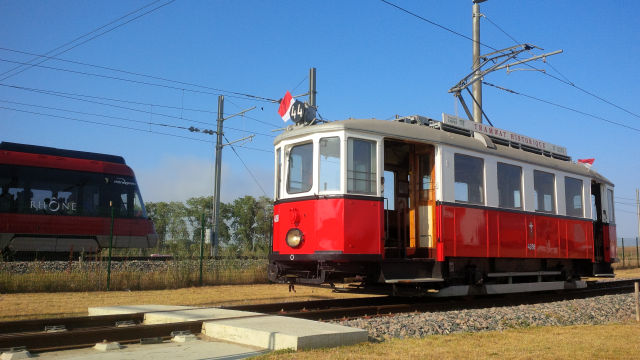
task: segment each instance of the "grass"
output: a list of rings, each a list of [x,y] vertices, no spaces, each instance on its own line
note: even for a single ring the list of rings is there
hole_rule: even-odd
[[[613,264],[614,269],[623,269],[640,267],[640,263],[638,257],[638,249],[634,246],[624,246],[624,253],[622,247],[617,248],[617,257],[620,259],[618,263]]]
[[[34,293],[0,294],[0,321],[5,321],[54,317],[87,316],[87,308],[99,306],[133,305],[154,304],[200,306],[234,305],[279,302],[361,297],[366,295],[342,293],[333,293],[329,287],[308,287],[298,286],[295,293],[288,293],[288,284],[257,284],[255,285],[230,285],[195,287],[167,290],[137,291],[118,291]]]
[[[62,271],[48,271],[40,264],[34,263],[30,273],[16,274],[5,272],[0,272],[0,293],[49,292],[88,291],[96,291],[107,290],[107,271],[105,262],[91,262],[81,267]],[[129,270],[112,270],[110,284],[110,290],[150,290],[183,288],[199,285],[199,262],[192,260],[172,260],[167,269],[151,271]],[[205,265],[203,273],[203,285],[212,285],[258,284],[268,282],[266,264],[266,259],[264,263],[257,262],[249,264],[238,261],[219,261]]]
[[[371,343],[335,348],[294,352],[282,351],[261,356],[257,358],[261,360],[272,359],[313,359],[447,359],[600,359],[625,359],[640,358],[640,343],[634,340],[640,338],[640,324],[630,323],[589,326],[541,327],[488,332],[429,336],[424,338],[396,339],[377,344]]]

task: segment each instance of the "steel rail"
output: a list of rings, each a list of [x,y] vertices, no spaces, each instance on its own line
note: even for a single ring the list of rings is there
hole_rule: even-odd
[[[90,347],[105,340],[111,342],[115,341],[125,343],[138,342],[145,338],[155,338],[159,337],[165,339],[169,338],[174,331],[189,331],[195,334],[200,333],[203,321],[190,321],[184,322],[163,324],[145,325],[138,325],[123,327],[103,327],[54,332],[28,333],[6,334],[0,335],[0,348],[24,347],[31,352],[41,352],[48,351]]]
[[[247,311],[315,320],[329,320],[371,316],[383,316],[400,313],[429,311],[433,312],[466,309],[512,306],[584,298],[609,294],[627,293],[633,291],[633,283],[639,280],[620,280],[603,282],[590,282],[587,288],[562,291],[452,298],[406,297],[377,297],[307,301],[234,306],[224,307],[226,309]],[[168,339],[173,331],[189,331],[194,334],[200,334],[204,320],[152,325],[140,325],[144,318],[144,313],[129,314],[15,321],[0,323],[0,348],[7,348],[25,346],[30,352],[38,352],[88,347],[104,340],[125,343],[139,342],[143,338],[155,338]],[[44,332],[46,326],[63,326],[64,331]],[[131,321],[134,325],[117,328],[115,324],[120,321]]]

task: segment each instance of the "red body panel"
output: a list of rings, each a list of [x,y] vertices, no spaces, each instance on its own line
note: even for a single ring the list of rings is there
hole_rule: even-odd
[[[110,235],[110,218],[104,217],[95,217],[65,216],[0,213],[0,233],[20,234],[57,235]],[[144,219],[128,219],[116,218],[114,221],[114,236],[146,236],[154,233],[153,225],[150,220]]]
[[[612,262],[617,256],[617,243],[616,229],[615,225],[604,225],[603,228],[604,258],[604,262]]]
[[[0,151],[0,164],[6,164],[37,167],[52,168],[66,170],[74,170],[98,173],[104,173],[116,175],[134,176],[133,171],[127,165],[111,163],[101,161],[71,158],[47,155],[7,151]]]
[[[544,215],[447,205],[438,205],[441,225],[436,227],[440,239],[438,259],[446,257],[488,257],[511,258],[554,258],[593,259],[593,223],[588,219],[580,220]]]
[[[343,198],[316,199],[288,202],[276,204],[274,208],[273,251],[283,254],[313,254],[317,252],[341,252],[345,254],[383,254],[383,214],[382,201],[376,200],[366,200]],[[293,228],[299,228],[304,235],[303,244],[297,248],[291,248],[286,243],[286,233]]]

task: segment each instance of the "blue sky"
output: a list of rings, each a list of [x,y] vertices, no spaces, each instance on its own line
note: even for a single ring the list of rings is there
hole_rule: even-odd
[[[377,1],[176,1],[66,52],[59,58],[275,99],[289,90],[296,94],[306,92],[308,69],[316,66],[319,113],[329,120],[419,114],[439,119],[442,112],[455,113],[455,100],[447,91],[471,70],[471,42]],[[0,82],[0,106],[17,110],[0,109],[0,140],[122,155],[135,171],[146,201],[179,200],[212,193],[213,143],[62,119],[66,117],[214,141],[212,136],[152,125],[148,122],[214,129],[219,92],[49,59],[44,66],[160,84],[152,86],[35,66]],[[532,64],[628,110],[630,114],[536,71],[492,72],[485,81],[640,129],[640,67],[640,23],[637,19],[640,3],[633,1],[520,1],[490,0],[482,4],[482,42],[498,49],[515,43],[491,23],[487,18],[519,41],[531,43],[549,51],[561,49],[565,52],[548,59],[557,71],[540,61]],[[484,86],[484,109],[496,126],[567,147],[573,159],[596,157],[595,168],[616,183],[619,236],[635,236],[638,228],[632,204],[640,173],[639,131]],[[0,73],[32,58],[14,51],[42,54],[152,1],[22,1],[0,2]],[[224,109],[227,115],[257,105],[247,116],[230,119],[225,123],[227,139],[234,140],[256,132],[255,140],[236,150],[260,182],[267,195],[272,196],[272,130],[283,125],[273,104],[227,95]],[[465,35],[471,36],[471,1],[418,1],[394,0],[396,4]],[[223,202],[244,194],[264,195],[228,146],[223,153]],[[7,85],[73,94],[90,102],[18,89]],[[98,116],[48,109],[43,106],[106,116]],[[88,96],[129,101],[125,102],[83,97]],[[147,10],[167,2],[159,1]]]

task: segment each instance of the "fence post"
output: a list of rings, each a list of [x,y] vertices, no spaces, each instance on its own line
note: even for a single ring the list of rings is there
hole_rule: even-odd
[[[199,281],[200,286],[203,286],[203,261],[204,243],[204,239],[205,223],[204,218],[205,220],[205,215],[203,212],[201,219],[201,233],[200,260]]]
[[[638,290],[638,283],[637,281],[633,283],[633,287],[635,291],[636,301],[636,321],[640,321],[640,302],[638,302],[639,297]]]
[[[113,207],[111,202],[110,201],[111,209],[111,222],[110,231],[109,248],[108,259],[107,280],[107,291],[110,291],[111,266],[112,244],[113,238],[114,214],[115,209]]]
[[[636,235],[636,267],[640,267],[640,251],[638,249],[638,238]]]
[[[626,267],[625,262],[625,255],[624,242],[624,238],[621,238],[622,242],[622,260],[623,266],[621,267],[625,268]]]

